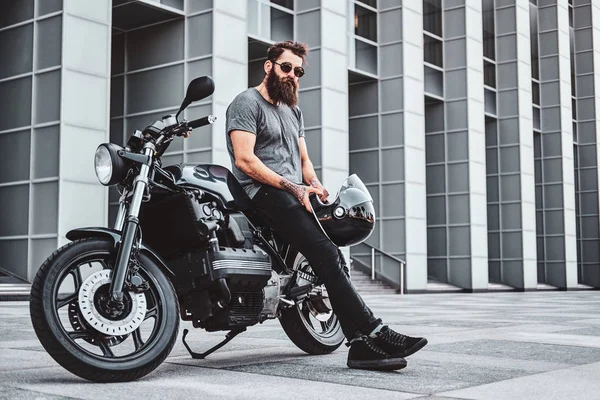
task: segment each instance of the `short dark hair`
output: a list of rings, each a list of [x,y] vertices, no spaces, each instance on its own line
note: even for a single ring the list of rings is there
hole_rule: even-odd
[[[291,51],[297,56],[302,58],[303,63],[305,62],[305,58],[308,53],[308,48],[307,44],[299,42],[289,41],[285,41],[276,43],[269,47],[267,54],[267,59],[273,62],[277,60],[286,49]]]

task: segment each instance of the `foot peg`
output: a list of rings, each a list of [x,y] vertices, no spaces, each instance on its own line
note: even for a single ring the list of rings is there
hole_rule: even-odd
[[[246,327],[235,329],[227,333],[225,339],[221,342],[216,345],[203,353],[197,353],[191,350],[185,339],[190,330],[184,328],[182,340],[184,345],[190,354],[193,359],[204,359],[210,354],[222,347],[234,338],[234,337],[243,332],[246,331]]]

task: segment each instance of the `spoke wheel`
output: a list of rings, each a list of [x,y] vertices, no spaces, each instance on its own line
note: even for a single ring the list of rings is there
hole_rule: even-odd
[[[148,285],[148,289],[142,293],[124,293],[124,306],[121,310],[111,306],[108,300],[112,271],[116,256],[116,250],[111,241],[96,238],[79,240],[68,244],[55,252],[46,260],[38,272],[32,286],[30,308],[33,326],[40,341],[49,354],[66,369],[79,376],[92,381],[109,382],[134,380],[154,370],[169,354],[176,340],[179,323],[178,303],[172,286],[155,262],[143,254],[138,255],[140,266],[138,274]]]
[[[284,330],[292,342],[301,349],[310,354],[326,354],[334,351],[344,342],[344,336],[338,318],[332,310],[324,287],[318,287],[324,292],[324,296],[317,298],[309,297],[296,305],[282,311],[280,322]],[[292,269],[299,271],[297,285],[301,286],[310,282],[319,283],[306,259],[302,254],[296,252],[289,257]]]

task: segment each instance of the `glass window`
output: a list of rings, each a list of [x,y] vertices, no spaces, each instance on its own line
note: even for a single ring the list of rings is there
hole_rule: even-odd
[[[496,68],[495,64],[489,62],[484,60],[484,84],[490,87],[495,88],[496,88]]]
[[[293,13],[272,7],[270,4],[276,4],[290,10],[293,10],[293,0],[271,0],[271,3],[258,2],[257,0],[250,0],[248,3],[248,30],[249,34],[261,37],[270,41],[280,41],[293,39],[294,27],[294,22]]]
[[[374,12],[362,7],[358,5],[355,5],[355,14],[354,21],[355,35],[356,35],[375,42],[377,41],[377,14]]]
[[[533,106],[532,108],[533,120],[533,128],[537,130],[540,130],[541,126],[540,115],[540,108],[538,107]]]
[[[377,0],[358,0],[362,3],[371,7],[376,8],[377,8]]]
[[[443,68],[443,48],[442,41],[439,40],[427,35],[424,35],[424,61],[430,63],[439,67]]]
[[[270,0],[271,3],[276,4],[280,6],[284,7],[291,10],[294,10],[294,4],[293,6],[294,0]]]
[[[442,97],[444,96],[443,73],[441,71],[425,66],[424,75],[425,75],[424,84],[425,94],[431,94]]]
[[[367,43],[355,39],[355,62],[356,68],[369,73],[373,74],[377,74],[377,47]]]
[[[530,35],[531,57],[531,71],[533,79],[539,80],[539,68],[538,31],[537,8],[535,5],[530,5]]]
[[[0,79],[31,72],[33,63],[33,23],[18,27],[6,30],[0,32],[0,51],[3,57],[0,66]]]
[[[4,27],[19,23],[34,18],[34,0],[23,0],[21,1],[6,1],[0,2],[2,5],[2,11],[0,14],[0,27]]]
[[[571,72],[570,76],[571,80],[571,94],[572,96],[576,96],[576,83],[575,72],[576,68],[575,63],[575,37],[572,27],[570,30],[570,58]]]
[[[570,0],[568,9],[569,11],[569,25],[572,29],[574,26],[574,20],[573,13],[573,9],[571,1]]]
[[[483,8],[482,12],[483,22],[483,38],[484,56],[490,59],[495,60],[495,35],[494,12],[494,0],[483,0]]]
[[[444,36],[443,35],[442,30],[442,13],[441,0],[423,0],[423,26],[424,30],[440,37]]]
[[[496,92],[491,90],[485,89],[484,93],[485,99],[485,112],[494,115],[496,115],[497,111],[497,101]]]
[[[0,91],[5,99],[10,99],[10,101],[3,101],[2,111],[4,116],[10,116],[10,118],[4,118],[0,120],[0,131],[12,129],[31,125],[32,93],[32,77],[29,76],[0,83]]]
[[[538,82],[532,81],[532,98],[533,104],[540,105],[540,87]]]
[[[282,41],[289,40],[293,38],[293,15],[276,9],[271,9],[271,32],[270,39],[276,42]]]

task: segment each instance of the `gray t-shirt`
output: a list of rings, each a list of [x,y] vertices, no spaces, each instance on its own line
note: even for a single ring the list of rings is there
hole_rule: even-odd
[[[227,109],[226,118],[227,146],[232,165],[232,172],[251,199],[263,185],[259,182],[253,179],[236,167],[231,138],[229,134],[232,130],[241,130],[256,134],[254,153],[267,167],[290,181],[298,184],[302,183],[302,170],[299,149],[299,137],[305,136],[302,112],[298,106],[291,108],[285,105],[276,106],[266,100],[256,88],[252,87],[237,95]]]

